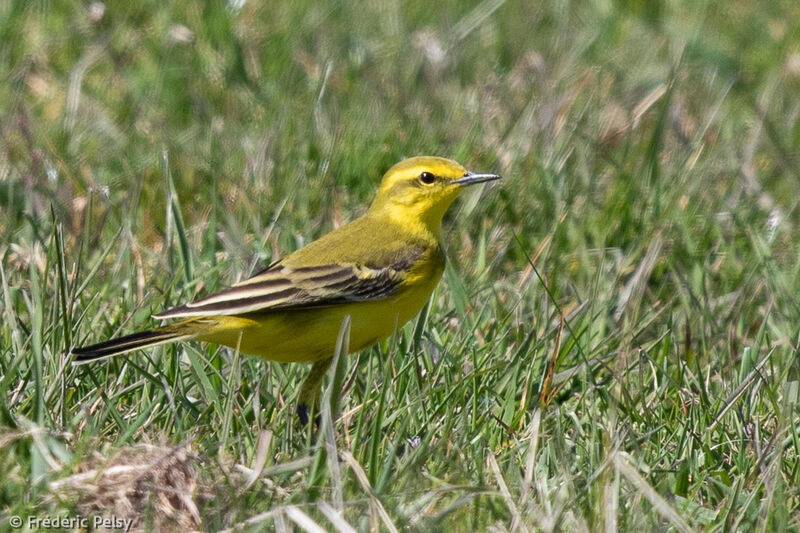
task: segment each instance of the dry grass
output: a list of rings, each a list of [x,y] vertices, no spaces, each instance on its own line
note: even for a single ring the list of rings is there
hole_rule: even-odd
[[[123,520],[132,520],[133,531],[194,531],[200,528],[202,520],[195,500],[201,492],[198,483],[197,464],[198,458],[191,450],[190,445],[166,446],[140,444],[115,450],[110,457],[97,453],[76,468],[80,472],[49,483],[53,492],[77,501],[78,511],[84,516],[110,515]]]

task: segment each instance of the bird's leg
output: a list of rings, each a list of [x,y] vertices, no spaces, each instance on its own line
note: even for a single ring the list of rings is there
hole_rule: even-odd
[[[320,385],[325,374],[332,362],[333,357],[315,361],[306,379],[302,385],[298,396],[297,415],[302,425],[306,425],[313,412],[314,416],[319,414],[319,408]]]

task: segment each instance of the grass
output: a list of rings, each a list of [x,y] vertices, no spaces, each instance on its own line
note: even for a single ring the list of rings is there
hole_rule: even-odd
[[[324,3],[91,4],[0,1],[0,494],[0,529],[9,528],[11,517],[131,515],[140,529],[273,530],[582,530],[772,531],[800,529],[800,421],[798,185],[800,38],[791,23],[800,13],[795,3],[639,2],[540,5],[521,1]],[[427,309],[392,340],[340,362],[319,432],[294,424],[294,401],[307,367],[261,361],[200,343],[163,347],[80,368],[69,365],[69,348],[153,325],[149,314],[230,283],[364,212],[382,172],[401,157],[422,154],[451,156],[474,170],[501,172],[505,181],[462,198],[447,220],[448,270]]]

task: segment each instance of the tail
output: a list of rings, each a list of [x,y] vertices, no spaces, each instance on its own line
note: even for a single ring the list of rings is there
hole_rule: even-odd
[[[76,356],[72,363],[78,365],[145,348],[182,340],[187,340],[195,337],[197,333],[184,327],[175,327],[183,324],[176,324],[132,334],[85,347],[73,349],[71,353]]]

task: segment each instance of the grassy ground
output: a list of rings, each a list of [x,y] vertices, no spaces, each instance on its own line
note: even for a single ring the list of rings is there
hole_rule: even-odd
[[[352,530],[472,531],[477,530],[767,531],[800,528],[800,360],[800,240],[797,236],[800,154],[800,5],[794,2],[650,2],[540,3],[519,1],[363,2],[95,3],[0,0],[0,530],[10,529],[12,517],[130,515],[141,529]],[[295,425],[292,406],[307,367],[260,361],[201,343],[163,347],[80,368],[69,365],[69,348],[153,325],[149,314],[225,285],[364,212],[382,172],[405,155],[453,156],[471,169],[503,173],[505,181],[460,199],[447,221],[448,270],[428,309],[393,340],[341,362],[346,387],[339,413],[318,432]]]

